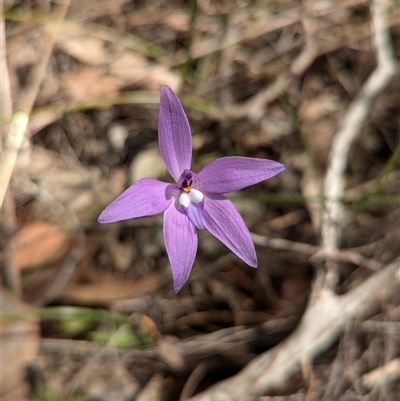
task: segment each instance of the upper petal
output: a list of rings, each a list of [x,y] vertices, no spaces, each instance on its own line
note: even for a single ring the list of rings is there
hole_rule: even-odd
[[[145,178],[133,184],[124,192],[103,210],[98,219],[98,223],[109,223],[138,217],[149,216],[164,212],[172,202],[174,190],[177,186],[150,178]]]
[[[173,178],[177,181],[184,170],[190,168],[192,152],[192,138],[189,123],[186,115],[178,98],[169,86],[162,86],[160,98],[158,131],[159,137],[159,145],[161,154],[165,162],[167,168]]]
[[[243,219],[236,209],[232,202],[222,195],[208,195],[206,199],[204,210],[204,223],[206,228],[240,258],[249,265],[253,267],[257,267],[257,258],[254,246],[248,229]]]
[[[286,168],[280,163],[275,161],[264,159],[235,156],[231,157],[226,157],[215,159],[202,168],[198,175],[201,187],[204,191],[215,194],[221,194],[239,190],[243,188],[260,182],[276,175]]]
[[[176,206],[173,202],[164,214],[164,224],[163,228],[165,245],[171,266],[174,282],[174,288],[175,292],[179,291],[186,281],[192,268],[197,249],[197,236],[195,228],[186,215],[177,210]]]

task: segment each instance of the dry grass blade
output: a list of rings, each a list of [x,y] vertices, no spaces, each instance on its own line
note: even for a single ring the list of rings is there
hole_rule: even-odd
[[[42,55],[38,64],[32,68],[28,80],[28,84],[20,95],[20,97],[16,103],[16,110],[12,117],[10,129],[6,139],[0,165],[2,185],[0,196],[0,209],[2,205],[17,159],[19,151],[22,145],[32,109],[41,84],[44,78],[48,62],[52,53],[57,36],[67,12],[71,0],[65,0],[58,10],[56,20],[49,30],[48,35]],[[8,82],[4,82],[7,88]]]

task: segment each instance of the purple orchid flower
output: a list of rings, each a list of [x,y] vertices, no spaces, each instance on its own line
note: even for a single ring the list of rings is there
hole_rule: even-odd
[[[161,89],[159,116],[159,143],[160,151],[169,172],[176,182],[175,184],[163,182],[150,178],[142,179],[135,183],[103,210],[98,219],[99,223],[109,223],[134,218],[164,213],[164,221],[163,230],[166,249],[171,265],[174,282],[174,289],[177,293],[187,280],[193,264],[197,249],[197,237],[196,228],[201,229],[206,228],[240,258],[250,266],[257,267],[257,259],[255,249],[247,226],[231,201],[226,198],[223,194],[239,190],[272,177],[283,171],[285,167],[278,162],[262,159],[235,156],[215,159],[202,168],[197,174],[190,170],[192,154],[192,138],[188,120],[179,100],[170,87],[164,85]]]

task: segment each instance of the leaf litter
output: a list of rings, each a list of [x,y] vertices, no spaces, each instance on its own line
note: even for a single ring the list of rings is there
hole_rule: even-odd
[[[332,140],[351,101],[377,64],[372,44],[371,15],[367,1],[340,1],[321,9],[289,0],[284,2],[156,2],[123,0],[115,2],[72,1],[47,67],[47,75],[37,95],[25,146],[9,187],[15,209],[2,209],[16,218],[2,222],[2,264],[20,276],[20,288],[11,288],[6,269],[2,277],[2,359],[3,399],[118,400],[183,400],[211,390],[213,384],[232,377],[265,352],[275,349],[293,334],[308,304],[311,288],[326,267],[321,255],[309,253],[304,245],[320,246],[321,196]],[[256,248],[260,268],[250,269],[209,234],[203,232],[191,277],[178,295],[173,292],[170,269],[162,238],[162,220],[156,216],[101,227],[95,222],[100,211],[134,181],[146,176],[168,179],[156,148],[158,107],[153,101],[119,102],[120,96],[157,96],[161,85],[169,85],[179,94],[193,130],[195,172],[216,157],[237,155],[273,159],[286,165],[286,173],[231,197],[252,231],[263,239]],[[375,273],[369,266],[381,266],[398,259],[399,127],[398,80],[393,80],[378,98],[358,140],[352,147],[346,172],[346,195],[354,199],[346,204],[343,234],[338,261],[336,293],[348,293]],[[373,399],[392,399],[400,390],[395,376],[391,376],[399,354],[398,320],[399,316],[398,280],[370,308],[368,314],[348,325],[337,342],[301,367],[277,393],[247,394],[255,400],[285,401],[318,399],[361,400],[366,393]],[[14,105],[28,85],[28,70],[40,61],[41,41],[54,12],[49,2],[20,2],[6,9],[7,62]],[[394,48],[399,49],[399,11],[390,1],[388,23]],[[72,305],[82,312],[68,315],[68,325],[60,324],[62,315],[46,316],[53,306],[65,314]],[[116,310],[125,316],[124,323],[111,318]],[[260,200],[265,192],[279,200],[269,202]],[[64,114],[60,103],[77,106]],[[30,307],[39,299],[42,315]],[[16,343],[19,353],[9,356]],[[40,297],[51,289],[52,297]],[[102,311],[95,319],[92,312]]]

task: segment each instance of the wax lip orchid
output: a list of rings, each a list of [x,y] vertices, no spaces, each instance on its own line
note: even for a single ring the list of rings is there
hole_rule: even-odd
[[[226,198],[223,194],[241,189],[272,177],[283,171],[285,167],[280,163],[270,160],[237,156],[215,159],[202,168],[197,174],[190,169],[192,154],[192,140],[189,122],[178,98],[170,87],[164,85],[161,89],[158,127],[160,151],[167,168],[176,183],[172,184],[149,178],[142,179],[133,184],[115,200],[105,208],[98,218],[99,223],[109,223],[134,218],[164,213],[163,230],[166,249],[172,269],[175,293],[179,291],[186,281],[192,268],[197,249],[197,236],[196,229],[206,228],[240,258],[250,266],[257,267],[257,259],[255,249],[247,226],[231,201]]]

